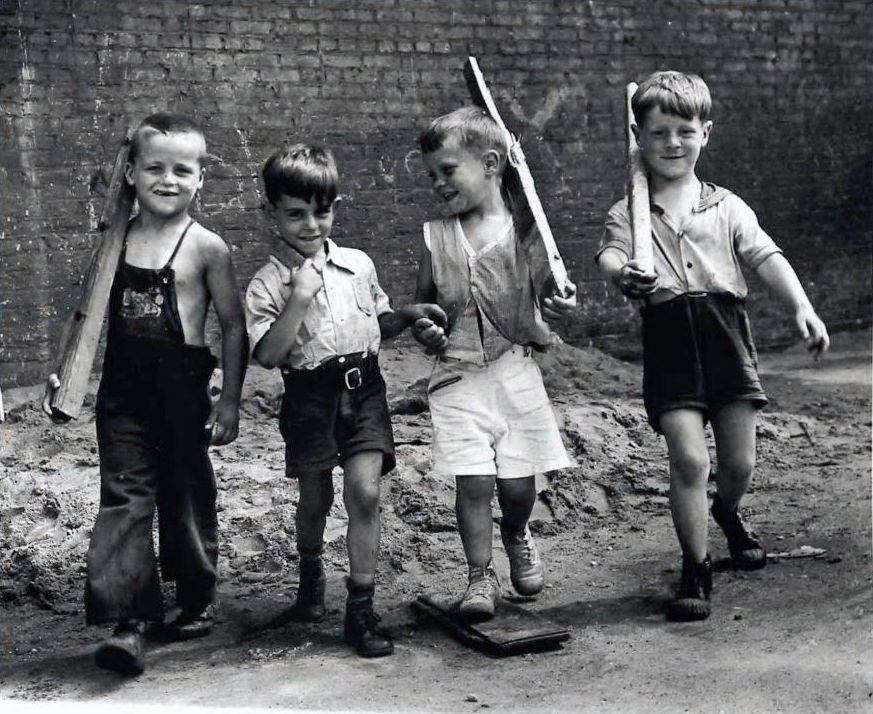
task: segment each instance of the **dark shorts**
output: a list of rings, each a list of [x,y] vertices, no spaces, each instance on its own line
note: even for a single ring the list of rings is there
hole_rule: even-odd
[[[661,304],[644,306],[641,311],[643,320],[644,369],[643,394],[648,420],[657,433],[661,433],[659,418],[665,411],[682,408],[700,409],[707,420],[722,407],[737,400],[750,400],[759,408],[768,404],[757,373],[757,355],[743,301],[729,294],[686,294]]]
[[[385,386],[375,355],[362,360],[360,355],[346,355],[341,364],[336,357],[327,365],[314,370],[282,370],[285,388],[280,415],[280,430],[286,445],[286,474],[291,477],[304,473],[329,470],[356,454],[368,451],[381,451],[383,455],[382,475],[395,467],[394,445]]]

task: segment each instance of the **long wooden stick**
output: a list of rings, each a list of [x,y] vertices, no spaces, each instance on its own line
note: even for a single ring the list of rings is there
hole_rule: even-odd
[[[633,258],[643,272],[654,273],[654,263],[649,192],[646,170],[641,156],[641,152],[631,127],[634,122],[631,100],[638,87],[637,83],[629,83],[626,87],[626,131],[627,153],[627,190],[633,247]]]
[[[134,199],[134,191],[125,181],[124,170],[129,155],[131,132],[129,130],[116,157],[99,227],[100,233],[95,244],[85,279],[80,303],[69,328],[58,373],[60,386],[50,403],[57,418],[78,418],[82,406],[99,340],[111,288],[121,251]]]
[[[470,56],[465,63],[464,74],[473,103],[487,111],[504,133],[509,147],[509,160],[504,179],[505,185],[511,196],[516,229],[526,245],[538,249],[529,253],[532,259],[530,268],[534,285],[540,299],[551,296],[555,291],[564,296],[569,296],[571,283],[556,244],[540,200],[536,191],[533,178],[519,143],[503,122],[475,58]]]

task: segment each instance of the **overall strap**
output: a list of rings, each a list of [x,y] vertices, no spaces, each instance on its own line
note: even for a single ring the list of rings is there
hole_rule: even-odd
[[[169,270],[188,231],[195,221],[191,219],[183,231],[168,260],[164,267],[160,270],[165,271]]]

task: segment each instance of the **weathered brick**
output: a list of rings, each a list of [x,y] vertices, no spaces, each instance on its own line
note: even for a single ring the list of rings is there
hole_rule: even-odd
[[[414,253],[422,221],[439,210],[415,152],[417,135],[431,118],[469,101],[460,70],[466,55],[476,54],[509,126],[520,135],[555,232],[583,301],[569,336],[627,352],[638,347],[636,308],[602,280],[592,260],[605,210],[623,191],[623,85],[656,69],[673,68],[701,72],[713,90],[716,130],[700,164],[701,175],[736,190],[757,211],[762,224],[780,242],[828,323],[846,328],[870,319],[869,161],[871,97],[870,4],[862,0],[770,0],[765,3],[735,3],[724,0],[583,3],[576,0],[469,0],[447,3],[443,0],[249,0],[203,3],[77,2],[75,23],[50,0],[29,0],[0,32],[4,143],[0,148],[0,384],[25,383],[40,374],[77,293],[94,238],[88,229],[102,205],[99,181],[94,195],[87,186],[111,163],[122,127],[159,108],[192,112],[206,125],[210,149],[216,156],[196,205],[198,218],[230,242],[242,284],[264,260],[265,244],[258,171],[267,154],[284,142],[305,139],[328,142],[338,155],[344,200],[335,236],[371,251],[387,291],[402,302],[414,288]],[[751,308],[762,345],[786,339],[786,318],[752,280]]]

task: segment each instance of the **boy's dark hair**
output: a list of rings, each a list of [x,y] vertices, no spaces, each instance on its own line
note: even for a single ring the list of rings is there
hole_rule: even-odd
[[[298,143],[289,147],[278,150],[268,158],[263,167],[262,174],[267,198],[274,206],[283,194],[309,202],[313,197],[320,210],[327,210],[337,198],[338,182],[338,171],[332,152],[323,146],[312,144]]]
[[[482,109],[470,106],[465,106],[433,120],[425,131],[419,137],[420,148],[423,154],[431,153],[443,147],[451,140],[455,140],[460,146],[470,149],[478,149],[483,151],[494,150],[499,154],[501,169],[505,164],[508,148],[505,135],[496,122]]]
[[[641,83],[632,98],[632,108],[636,124],[641,127],[649,111],[656,106],[663,112],[675,115],[687,120],[698,118],[703,122],[709,118],[712,102],[709,90],[702,78],[694,74],[688,74],[675,71],[661,71],[652,74]]]
[[[147,116],[136,129],[131,138],[131,144],[128,161],[133,162],[139,154],[144,140],[150,135],[156,133],[168,134],[179,133],[191,133],[198,134],[203,140],[203,150],[200,158],[202,162],[206,156],[205,137],[203,131],[195,121],[184,115],[159,112]]]

